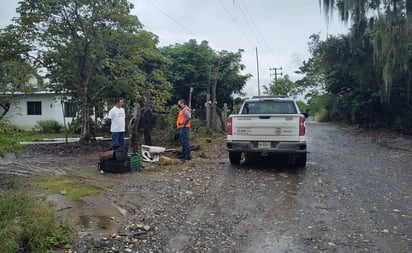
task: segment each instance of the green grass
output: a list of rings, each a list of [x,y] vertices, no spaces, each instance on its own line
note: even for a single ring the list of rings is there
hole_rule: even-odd
[[[41,141],[44,139],[63,138],[65,138],[65,133],[49,133],[47,134],[34,131],[21,131],[21,134],[18,139],[19,142],[26,141]],[[80,136],[77,134],[70,134],[69,133],[68,138],[75,138]]]
[[[58,216],[54,207],[36,195],[37,190],[44,190],[58,194],[65,190],[69,199],[74,200],[81,197],[99,193],[103,189],[107,189],[110,185],[91,182],[94,178],[92,174],[87,172],[80,172],[74,175],[54,176],[39,174],[29,178],[8,177],[3,179],[0,194],[0,253],[31,252],[35,253],[54,252],[71,244],[73,234],[69,221],[65,220]],[[27,188],[34,189],[28,192]]]
[[[91,176],[86,173],[80,177],[71,178],[66,176],[51,176],[41,175],[37,176],[36,182],[39,189],[48,191],[52,193],[58,194],[64,192],[70,200],[75,200],[83,197],[100,193],[102,189],[107,188],[107,186],[103,185],[94,184],[94,183],[87,182],[86,178],[91,178]]]
[[[47,203],[26,192],[18,190],[10,190],[0,194],[0,216],[2,217],[0,221],[0,244],[2,253],[27,252],[39,253],[46,252],[50,252],[54,249],[63,246],[72,242],[72,233],[69,222],[59,219],[54,208]]]

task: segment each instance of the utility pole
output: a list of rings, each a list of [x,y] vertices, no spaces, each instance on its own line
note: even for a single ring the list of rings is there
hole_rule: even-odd
[[[211,123],[211,129],[215,131],[216,129],[216,124],[217,120],[216,115],[217,102],[216,97],[216,90],[217,86],[218,76],[220,70],[221,64],[221,59],[220,57],[218,63],[217,67],[214,68],[214,81],[211,85],[211,120],[210,125]]]
[[[206,124],[207,134],[210,134],[211,132],[211,116],[210,118],[211,112],[211,74],[212,67],[210,63],[209,66],[209,75],[208,82],[207,95],[205,104],[206,112]]]
[[[274,70],[275,72],[275,74],[271,74],[270,73],[270,77],[273,75],[275,76],[275,82],[277,81],[277,77],[278,75],[282,76],[283,74],[282,72],[278,72],[280,73],[276,72],[279,70],[281,71],[282,69],[282,67],[278,68],[274,68],[276,67],[272,68],[269,68],[269,70]]]
[[[259,72],[259,66],[258,53],[258,49],[256,46],[256,54],[257,70],[257,75],[258,91],[258,96],[260,96],[260,87]]]

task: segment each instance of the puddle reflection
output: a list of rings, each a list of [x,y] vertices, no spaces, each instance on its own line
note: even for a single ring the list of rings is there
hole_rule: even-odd
[[[112,227],[114,219],[112,218],[114,217],[103,216],[99,216],[93,217],[89,215],[80,215],[79,218],[80,223],[83,227],[88,228],[92,226],[93,220],[95,220],[97,224],[97,227],[103,229],[109,229]]]
[[[92,218],[88,215],[81,215],[79,216],[80,224],[83,226],[87,228],[90,227],[91,219]]]

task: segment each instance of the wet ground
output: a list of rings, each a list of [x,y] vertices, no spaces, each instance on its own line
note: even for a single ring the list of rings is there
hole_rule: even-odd
[[[287,160],[280,157],[257,161],[245,161],[239,166],[230,166],[222,137],[194,152],[192,162],[176,162],[172,165],[146,164],[144,171],[121,174],[100,174],[97,170],[98,151],[105,147],[76,148],[70,151],[64,148],[28,150],[22,159],[7,158],[0,161],[0,172],[30,176],[33,172],[41,170],[51,173],[76,177],[85,184],[94,182],[107,183],[111,185],[104,193],[69,202],[64,194],[46,195],[62,216],[71,219],[75,229],[76,240],[69,251],[74,252],[389,252],[412,252],[412,140],[408,137],[386,132],[366,132],[325,123],[307,122],[308,160],[307,167],[298,169],[290,166]],[[79,170],[95,175],[91,178],[78,177]]]

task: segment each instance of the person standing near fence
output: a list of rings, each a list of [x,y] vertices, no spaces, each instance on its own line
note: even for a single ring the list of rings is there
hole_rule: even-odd
[[[118,98],[115,100],[115,104],[113,108],[109,111],[108,115],[108,119],[110,119],[111,123],[111,128],[110,130],[112,134],[112,138],[111,147],[113,149],[120,146],[123,147],[125,146],[125,120],[126,116],[125,111],[123,107],[124,102],[122,98]]]
[[[184,161],[187,160],[191,160],[191,153],[189,139],[190,122],[191,118],[191,109],[186,105],[184,100],[183,99],[179,99],[178,101],[178,105],[180,109],[179,113],[177,117],[176,125],[178,130],[179,138],[180,143],[182,147],[182,152],[180,156],[178,158]]]

